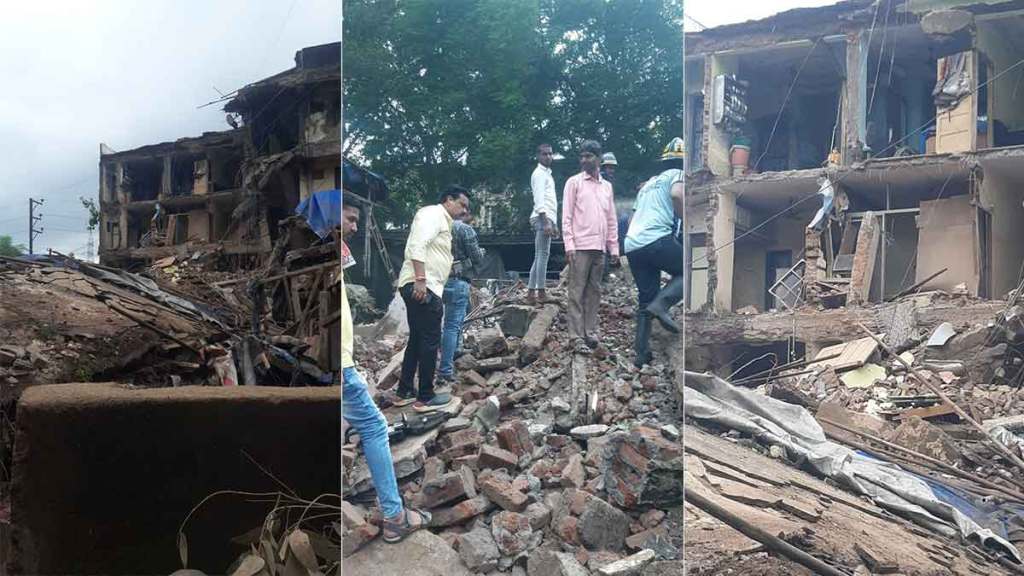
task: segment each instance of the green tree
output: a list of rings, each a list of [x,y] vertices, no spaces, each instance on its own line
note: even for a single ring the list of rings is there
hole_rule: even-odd
[[[25,246],[20,244],[13,244],[12,238],[8,235],[0,235],[0,255],[10,257],[15,257],[22,256],[26,250]]]
[[[87,198],[83,196],[80,196],[80,201],[83,207],[87,209],[89,213],[89,219],[87,229],[90,231],[94,231],[100,222],[100,213],[93,198]]]
[[[387,179],[391,190],[390,221],[407,224],[415,208],[452,182],[507,194],[513,206],[530,205],[522,191],[528,188],[535,146],[541,140],[552,142],[569,160],[556,170],[562,178],[576,171],[575,148],[584,138],[596,138],[618,156],[622,178],[616,188],[632,191],[626,181],[648,175],[650,161],[669,138],[682,132],[682,0],[351,0],[346,3],[343,37],[343,77],[346,153]]]

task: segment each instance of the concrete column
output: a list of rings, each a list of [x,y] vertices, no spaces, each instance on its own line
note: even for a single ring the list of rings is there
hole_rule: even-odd
[[[736,200],[734,193],[717,190],[717,210],[713,219],[713,240],[708,250],[715,250],[717,280],[714,292],[714,310],[721,312],[727,312],[732,310],[732,287],[733,283],[735,224]]]
[[[738,56],[734,55],[715,54],[710,57],[710,73],[705,75],[705,108],[710,112],[705,116],[708,120],[706,126],[706,133],[708,137],[708,147],[705,164],[717,177],[726,178],[731,177],[731,164],[729,156],[731,141],[731,135],[724,131],[721,125],[713,124],[714,94],[714,78],[721,74],[738,74]]]
[[[846,75],[843,111],[843,142],[842,159],[843,165],[849,165],[858,160],[858,142],[866,143],[867,63],[868,56],[867,33],[855,32],[848,36],[846,46]]]

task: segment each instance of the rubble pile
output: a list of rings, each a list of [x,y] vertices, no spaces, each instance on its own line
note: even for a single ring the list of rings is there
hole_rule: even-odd
[[[479,304],[467,319],[463,354],[457,360],[456,405],[435,429],[391,443],[396,471],[405,502],[432,512],[431,531],[455,550],[469,574],[671,574],[670,566],[680,567],[683,453],[680,436],[674,392],[665,350],[659,353],[655,364],[638,371],[631,364],[633,293],[631,284],[614,274],[606,286],[601,309],[601,343],[591,356],[572,355],[565,337],[564,292],[548,291],[553,301],[537,307],[525,306],[525,290],[521,285],[478,295]],[[345,571],[364,565],[366,556],[380,555],[377,522],[368,512],[375,506],[372,486],[356,440],[342,447],[346,465],[343,489],[348,509],[358,514],[345,530]],[[389,400],[400,370],[402,337],[392,335],[380,342],[357,337],[359,366],[376,377],[376,398],[394,428],[403,418]],[[401,563],[403,543],[383,570],[412,570]],[[372,327],[358,327],[356,333],[374,334]]]

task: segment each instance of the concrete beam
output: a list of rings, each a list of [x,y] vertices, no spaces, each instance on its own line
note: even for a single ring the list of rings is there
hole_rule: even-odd
[[[94,574],[169,573],[180,567],[175,533],[189,511],[205,497],[219,490],[276,491],[281,488],[246,457],[246,453],[305,499],[339,491],[341,462],[339,388],[219,387],[196,386],[155,389],[130,389],[114,384],[87,383],[40,386],[26,390],[18,404],[12,488],[13,551],[10,574]],[[220,496],[203,505],[186,528],[189,547],[189,567],[222,574],[238,554],[229,539],[261,525],[271,505],[248,502],[241,496]]]

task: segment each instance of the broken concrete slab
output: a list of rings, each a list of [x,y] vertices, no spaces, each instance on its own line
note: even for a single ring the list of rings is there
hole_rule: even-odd
[[[500,554],[494,539],[489,530],[479,527],[458,537],[459,555],[467,567],[474,572],[489,572],[497,567]]]
[[[475,358],[481,361],[501,355],[508,351],[508,343],[500,327],[492,327],[482,328],[474,332],[470,332],[466,337],[466,345],[473,349]]]
[[[876,364],[868,363],[858,368],[844,373],[839,378],[847,388],[859,389],[871,387],[876,381],[886,379],[887,373],[885,368]]]
[[[952,324],[948,322],[944,322],[937,326],[926,343],[926,346],[931,347],[943,347],[950,339],[954,337],[957,333]]]
[[[942,461],[953,466],[960,462],[960,454],[955,441],[939,427],[928,422],[919,417],[914,416],[906,419],[894,430],[890,431],[882,437],[886,440]]]
[[[416,505],[428,509],[433,509],[463,499],[477,497],[476,478],[468,467],[463,466],[459,470],[445,474],[433,481],[426,483],[416,497]]]
[[[342,572],[347,576],[376,576],[384,574],[399,574],[403,576],[472,576],[472,572],[467,568],[456,551],[441,538],[426,530],[418,530],[398,544],[386,544],[380,538],[342,562]]]
[[[633,555],[599,568],[597,572],[600,576],[637,576],[643,568],[655,559],[655,552],[652,550],[644,550]]]
[[[534,551],[527,562],[527,576],[588,576],[589,572],[581,565],[573,554],[546,549]]]
[[[336,493],[341,482],[339,387],[237,387],[185,386],[176,388],[130,389],[117,384],[87,383],[38,386],[24,390],[18,405],[12,488],[12,525],[15,531],[11,561],[16,573],[137,573],[141,565],[148,571],[169,573],[180,567],[177,549],[165,539],[178,531],[183,514],[208,495],[229,486],[244,486],[253,491],[274,491],[280,488],[240,454],[246,453],[300,494]],[[236,553],[223,546],[224,534],[241,534],[262,523],[267,512],[237,499],[225,498],[208,503],[203,523],[188,528],[190,565],[221,570],[235,560]],[[169,482],[167,478],[188,478],[183,482]],[[161,497],[153,498],[156,485]]]
[[[505,308],[500,321],[500,326],[503,333],[507,336],[522,338],[527,334],[531,321],[532,317],[535,313],[535,308],[530,306],[514,305],[510,305]]]
[[[589,440],[589,439],[605,435],[610,428],[608,425],[600,424],[590,424],[592,425],[579,426],[575,427],[570,430],[570,434],[575,438],[582,440]]]
[[[599,550],[604,549],[616,551],[622,550],[629,532],[630,518],[625,513],[599,498],[595,497],[589,500],[579,518],[579,534],[581,542],[589,549]]]
[[[559,311],[557,305],[549,304],[543,307],[532,321],[522,341],[519,353],[519,363],[524,366],[533,362],[539,357],[550,329]]]
[[[403,479],[412,475],[421,470],[427,458],[427,450],[436,440],[441,431],[437,428],[421,435],[408,436],[401,441],[391,445],[392,458],[394,463],[396,478]],[[367,492],[373,487],[371,475],[364,456],[361,452],[357,458],[355,464],[349,468],[343,488],[346,494],[358,495]]]

